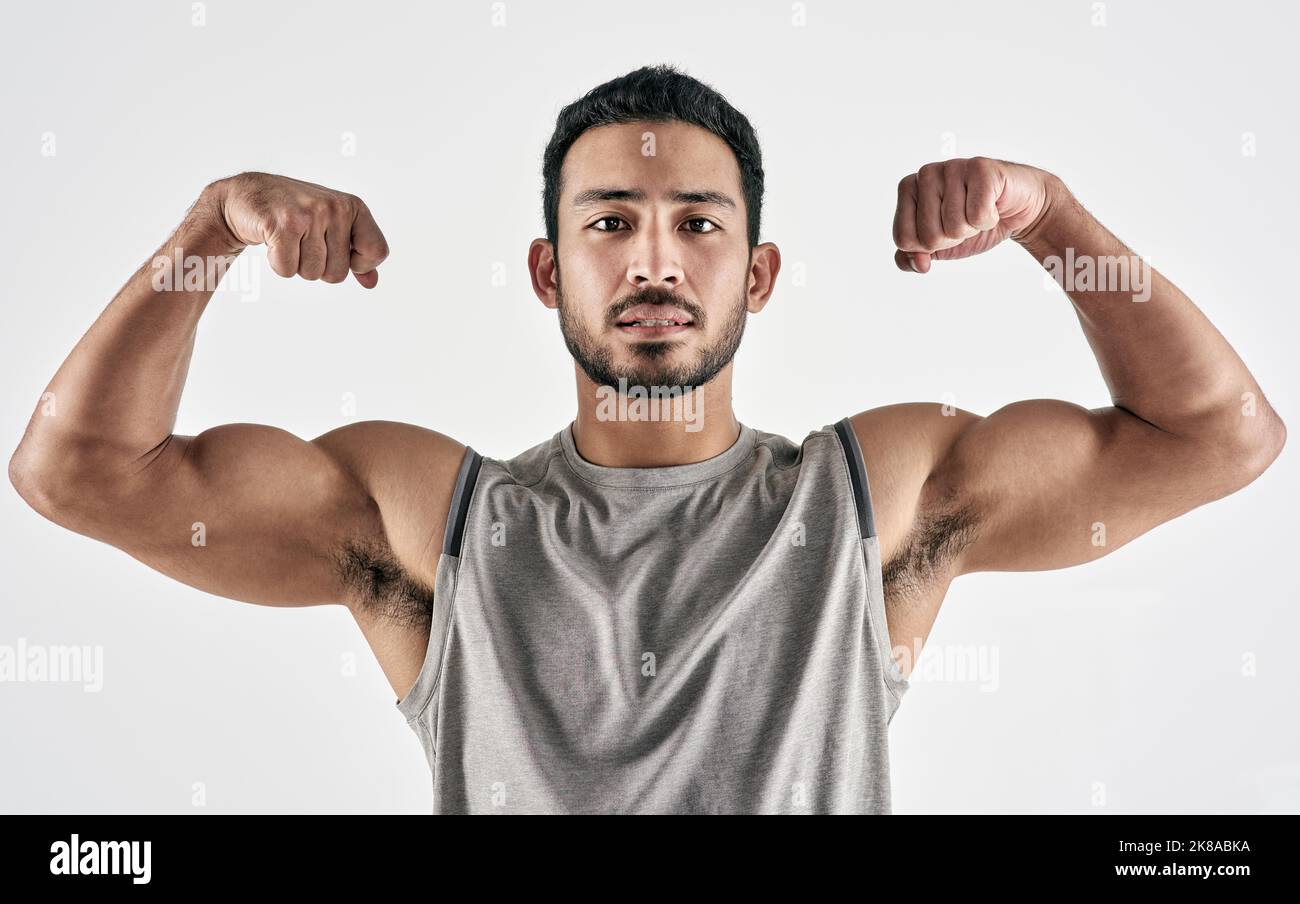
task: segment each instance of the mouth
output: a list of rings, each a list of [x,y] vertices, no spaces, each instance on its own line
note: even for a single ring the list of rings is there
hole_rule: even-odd
[[[688,330],[694,326],[694,321],[690,316],[678,308],[664,305],[642,305],[625,312],[616,323],[617,329],[626,335],[642,338],[657,338],[677,334]]]

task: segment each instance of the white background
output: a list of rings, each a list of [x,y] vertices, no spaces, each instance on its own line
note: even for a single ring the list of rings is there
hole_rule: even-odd
[[[736,414],[747,424],[798,439],[846,414],[897,401],[949,401],[983,415],[1018,398],[1055,397],[1097,408],[1111,401],[1068,301],[1014,245],[916,277],[894,269],[890,229],[897,179],[928,161],[979,154],[1032,163],[1061,175],[1086,206],[1195,300],[1246,361],[1276,408],[1296,429],[1295,295],[1297,12],[1283,5],[1107,2],[1099,3],[807,3],[805,26],[792,25],[792,3],[505,3],[505,27],[493,27],[493,3],[263,3],[211,0],[200,28],[189,2],[39,4],[6,13],[0,153],[5,185],[0,449],[8,456],[55,368],[133,270],[154,252],[207,181],[250,168],[282,173],[358,193],[370,204],[393,248],[378,290],[276,279],[263,262],[259,300],[214,302],[203,323],[176,431],[189,434],[223,422],[268,422],[311,437],[351,419],[404,419],[440,430],[493,457],[509,457],[551,435],[574,415],[573,369],[554,318],[529,289],[525,250],[542,231],[540,159],[560,107],[601,82],[647,63],[673,62],[722,91],[759,130],[768,178],[762,239],[780,244],[786,266],[771,304],[750,322],[736,363]],[[1260,480],[1087,566],[1041,574],[976,574],[954,583],[928,647],[997,651],[996,691],[984,682],[916,679],[891,727],[895,812],[1300,812],[1296,574],[1292,517],[1298,482],[1294,443]],[[102,645],[105,689],[0,682],[0,810],[31,812],[429,812],[428,766],[361,634],[343,608],[274,609],[221,600],[154,573],[121,552],[43,521],[6,484],[0,491],[0,643]]]

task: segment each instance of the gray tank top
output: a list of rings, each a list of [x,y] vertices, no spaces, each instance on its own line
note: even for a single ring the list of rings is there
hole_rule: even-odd
[[[891,808],[887,729],[908,685],[892,656],[885,618],[880,552],[861,452],[847,419],[810,433],[801,444],[742,425],[739,440],[729,450],[702,462],[658,468],[612,468],[589,463],[577,453],[570,424],[550,439],[506,461],[488,458],[466,448],[437,568],[430,640],[417,682],[397,707],[419,738],[432,771],[434,813],[889,813]]]

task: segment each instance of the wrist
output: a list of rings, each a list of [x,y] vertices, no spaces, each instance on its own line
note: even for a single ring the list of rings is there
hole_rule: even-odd
[[[1043,171],[1043,201],[1040,211],[1029,224],[1011,234],[1011,238],[1023,247],[1031,250],[1040,237],[1047,233],[1059,219],[1069,208],[1070,193],[1064,182],[1053,174]]]
[[[190,210],[178,233],[178,239],[190,247],[202,246],[214,253],[233,255],[241,252],[247,245],[238,239],[225,216],[225,202],[230,186],[230,179],[220,179],[206,185]]]

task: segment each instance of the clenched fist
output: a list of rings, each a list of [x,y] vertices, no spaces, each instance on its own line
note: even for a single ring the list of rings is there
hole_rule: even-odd
[[[206,209],[233,252],[249,245],[267,244],[270,267],[283,278],[297,274],[308,280],[322,279],[328,283],[342,283],[350,270],[361,285],[372,289],[377,283],[377,267],[388,255],[388,244],[366,205],[356,196],[287,177],[251,172],[216,181],[205,189]]]
[[[927,164],[900,181],[893,231],[896,264],[903,270],[926,273],[933,259],[944,260],[964,258],[987,251],[1009,236],[1016,239],[1036,224],[1049,207],[1055,176],[1034,167],[981,157]]]

